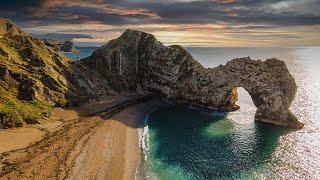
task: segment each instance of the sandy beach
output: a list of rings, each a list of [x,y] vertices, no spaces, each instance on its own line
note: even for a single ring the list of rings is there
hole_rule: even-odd
[[[29,146],[31,144],[41,140],[46,132],[44,132],[35,128],[29,127],[24,127],[22,128],[11,129],[5,130],[0,130],[0,145],[1,143],[0,150],[0,154],[4,152],[25,148]]]
[[[160,105],[160,101],[154,99],[147,102],[133,105],[123,110],[101,124],[91,136],[76,159],[75,164],[72,168],[68,177],[71,179],[86,179],[94,177],[93,179],[134,179],[137,165],[139,162],[140,155],[138,129],[143,125],[144,116],[151,110]]]
[[[140,155],[138,131],[143,124],[144,115],[162,103],[157,99],[148,100],[144,97],[139,95],[131,95],[126,97],[116,97],[103,102],[89,104],[79,108],[69,109],[55,109],[50,119],[34,126],[12,130],[6,130],[0,131],[1,149],[0,161],[1,163],[0,178],[7,179],[41,179],[45,178],[54,179],[134,179],[137,166],[139,162]]]

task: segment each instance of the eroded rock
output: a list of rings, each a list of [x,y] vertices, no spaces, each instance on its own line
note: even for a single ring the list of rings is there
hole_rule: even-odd
[[[95,69],[108,80],[113,88],[119,90],[135,90],[137,89],[158,94],[166,98],[174,101],[219,111],[231,111],[239,108],[235,105],[237,98],[236,87],[242,87],[248,91],[257,109],[255,120],[286,126],[297,128],[301,128],[303,126],[290,111],[289,108],[295,96],[297,87],[284,62],[274,58],[263,61],[252,60],[248,57],[231,60],[225,66],[221,65],[217,67],[206,69],[191,56],[190,53],[180,46],[171,46],[167,47],[157,40],[153,35],[138,31],[128,30],[121,36],[98,49],[91,57],[85,59],[84,63],[93,69]]]
[[[44,39],[44,41],[45,45],[51,48],[52,48],[57,51],[68,52],[70,52],[74,54],[80,53],[79,52],[76,48],[73,42],[68,40],[69,41],[64,41],[48,39]]]

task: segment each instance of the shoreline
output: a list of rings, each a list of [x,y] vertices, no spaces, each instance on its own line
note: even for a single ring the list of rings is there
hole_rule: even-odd
[[[154,108],[147,113],[146,114],[143,121],[144,124],[143,127],[139,128],[138,132],[139,134],[139,141],[140,155],[140,159],[136,167],[135,178],[135,180],[140,179],[144,179],[144,177],[149,177],[151,174],[152,173],[148,170],[147,169],[149,168],[146,163],[147,163],[147,159],[148,157],[146,153],[149,151],[149,142],[148,140],[149,136],[149,132],[148,125],[149,115],[158,109],[160,106]],[[139,171],[144,168],[145,168],[144,170],[146,170],[143,172]]]
[[[109,118],[105,119],[102,125],[97,128],[95,133],[91,136],[75,160],[75,165],[70,170],[68,177],[68,179],[80,179],[92,177],[104,179],[136,179],[136,175],[141,156],[141,150],[139,144],[139,131],[144,125],[144,118],[150,111],[158,107],[163,103],[157,98],[153,98],[145,102],[139,103],[132,105]]]
[[[160,98],[155,98],[147,99],[140,95],[135,95],[131,98],[130,95],[126,97],[120,96],[107,101],[89,104],[80,108],[62,109],[56,108],[52,116],[48,121],[44,121],[40,124],[31,126],[30,128],[44,133],[42,139],[34,141],[26,147],[22,147],[7,149],[2,153],[0,151],[0,178],[35,178],[56,177],[56,179],[101,178],[106,179],[135,179],[137,168],[140,161],[141,153],[139,142],[139,130],[144,124],[144,118],[150,111],[164,103]],[[95,113],[92,117],[86,115]],[[6,132],[11,130],[3,130]]]

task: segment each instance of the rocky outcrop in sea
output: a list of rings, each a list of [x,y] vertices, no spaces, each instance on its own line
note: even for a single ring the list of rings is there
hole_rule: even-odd
[[[80,53],[79,52],[76,48],[73,42],[68,40],[66,41],[53,40],[49,39],[44,39],[45,45],[56,50],[57,51],[66,52],[70,52],[74,54]]]

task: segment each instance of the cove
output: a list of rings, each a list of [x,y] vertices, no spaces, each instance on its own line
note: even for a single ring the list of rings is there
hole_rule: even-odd
[[[271,178],[275,175],[276,171],[272,167],[277,161],[272,160],[272,154],[277,146],[279,137],[289,132],[288,129],[267,124],[251,122],[241,124],[230,119],[228,115],[219,117],[210,115],[210,114],[193,110],[181,105],[177,105],[169,107],[162,107],[153,112],[148,116],[149,138],[149,149],[146,153],[148,158],[146,163],[151,174],[158,179],[254,179],[260,176]]]

